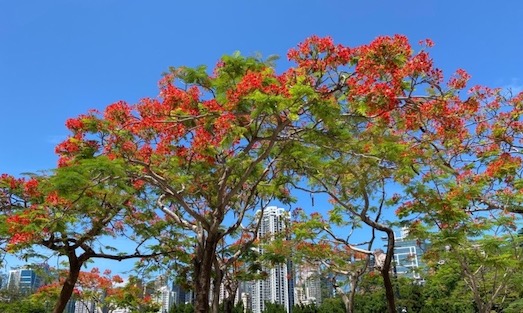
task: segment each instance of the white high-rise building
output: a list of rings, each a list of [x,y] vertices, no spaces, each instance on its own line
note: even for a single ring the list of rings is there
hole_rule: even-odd
[[[97,310],[96,302],[88,300],[86,301],[77,301],[76,300],[74,313],[87,313],[96,312]]]
[[[241,301],[243,305],[244,309],[244,312],[251,312],[252,310],[252,301],[250,293],[242,292],[241,295]]]
[[[321,284],[319,268],[316,266],[305,264],[307,265],[301,265],[296,272],[295,303],[306,305],[313,304],[319,304],[322,302],[321,293]]]
[[[261,313],[265,308],[265,303],[268,302],[282,304],[289,313],[293,305],[294,295],[293,297],[294,287],[292,267],[292,262],[288,261],[282,264],[276,264],[270,268],[263,268],[263,271],[267,271],[268,277],[264,280],[253,281],[251,291],[252,309],[253,313]],[[289,220],[289,214],[282,208],[271,206],[264,210],[260,227],[258,234],[261,244],[258,249],[260,254],[264,254],[263,241],[272,240],[276,237],[276,234],[284,231]],[[256,213],[261,215],[261,210]]]
[[[161,306],[159,313],[169,313],[172,307],[175,303],[175,293],[166,285],[159,289],[158,302]]]

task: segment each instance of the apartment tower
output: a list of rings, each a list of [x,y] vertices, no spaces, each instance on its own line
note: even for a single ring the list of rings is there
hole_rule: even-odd
[[[252,313],[261,313],[265,308],[265,303],[269,302],[283,305],[287,312],[291,312],[294,301],[294,286],[292,264],[291,260],[287,262],[273,265],[272,267],[262,268],[268,274],[266,279],[262,280],[254,281],[251,288]],[[264,254],[263,243],[275,239],[278,234],[282,234],[289,222],[289,213],[281,208],[271,206],[264,209],[260,227],[258,234],[261,243],[258,249],[259,254]],[[263,211],[259,211],[255,214],[259,216]]]

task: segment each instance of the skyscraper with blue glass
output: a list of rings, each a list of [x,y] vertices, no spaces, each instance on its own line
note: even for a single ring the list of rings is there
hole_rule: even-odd
[[[42,281],[41,277],[37,274],[35,270],[28,268],[17,268],[19,269],[14,269],[9,272],[9,276],[8,281],[7,288],[11,290],[15,290],[23,294],[31,294],[42,285]]]

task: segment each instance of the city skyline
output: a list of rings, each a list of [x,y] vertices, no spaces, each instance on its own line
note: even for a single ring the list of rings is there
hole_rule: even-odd
[[[236,294],[235,304],[242,302],[245,310],[250,309],[254,313],[261,313],[265,308],[265,303],[269,302],[283,305],[287,313],[294,304],[307,305],[320,305],[322,301],[322,287],[321,277],[325,278],[319,266],[305,263],[294,266],[292,262],[288,261],[268,267],[264,266],[261,270],[267,272],[267,278],[260,280],[241,282]],[[194,299],[191,291],[184,289],[174,281],[174,277],[163,273],[155,278],[141,284],[144,296],[151,295],[154,302],[160,306],[158,313],[167,313],[175,305],[191,303]],[[424,265],[420,260],[424,249],[416,239],[408,237],[408,228],[402,228],[396,237],[394,254],[395,266],[395,274],[414,279],[419,282],[423,283],[423,278],[418,272]],[[289,212],[283,208],[276,206],[269,206],[264,211],[258,235],[262,240],[258,250],[260,254],[264,253],[264,243],[281,237],[289,225]],[[10,270],[6,288],[16,288],[34,291],[41,286],[42,279],[36,275],[36,271],[26,267]],[[71,301],[67,313],[88,313],[97,307],[98,303],[91,300],[83,300],[79,301]],[[122,308],[113,312],[128,313],[128,309]],[[331,287],[331,296],[335,295],[333,287]],[[50,268],[47,264],[40,268]],[[372,267],[368,270],[373,271]]]

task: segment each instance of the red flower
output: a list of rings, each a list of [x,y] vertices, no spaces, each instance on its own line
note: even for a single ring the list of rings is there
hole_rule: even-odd
[[[25,191],[28,195],[32,196],[36,196],[40,194],[38,191],[38,182],[35,178],[31,178],[30,180],[25,183]]]
[[[76,132],[80,130],[84,127],[84,123],[82,122],[81,118],[75,118],[77,119],[71,118],[66,121],[66,127],[70,130],[74,132]]]

